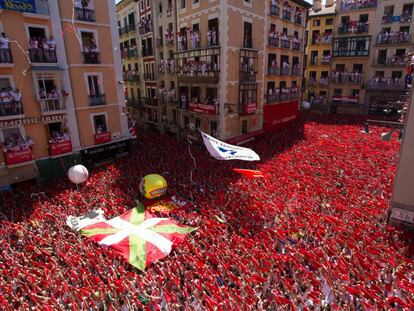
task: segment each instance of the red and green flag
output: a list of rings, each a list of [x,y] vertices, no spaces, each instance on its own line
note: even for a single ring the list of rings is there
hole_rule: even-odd
[[[145,211],[144,207],[141,204],[122,215],[113,219],[95,222],[92,219],[91,224],[84,226],[79,230],[80,234],[86,236],[99,244],[113,248],[118,253],[124,257],[131,265],[143,271],[150,264],[155,261],[165,257],[169,254],[173,246],[181,242],[185,239],[185,235],[197,229],[195,228],[181,226],[169,218],[159,218],[155,217],[150,213]]]

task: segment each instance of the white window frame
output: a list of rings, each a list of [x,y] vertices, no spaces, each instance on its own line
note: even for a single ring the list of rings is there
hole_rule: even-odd
[[[89,0],[89,3],[88,8],[92,10],[94,10],[95,9],[93,0]],[[78,8],[82,8],[81,1],[77,0],[76,0],[74,4],[74,6]],[[77,5],[79,2],[80,6]]]
[[[98,76],[98,81],[101,83],[98,83],[100,94],[105,95],[105,92],[103,82],[103,76],[102,72],[85,72],[84,75],[84,79],[86,88],[86,92],[89,97],[90,93],[88,81],[88,77],[91,76]]]
[[[97,116],[104,115],[105,117],[105,123],[107,131],[108,132],[110,132],[108,124],[108,113],[106,112],[97,112],[95,113],[90,113],[89,115],[92,128],[93,135],[96,135],[95,125],[94,121],[94,117]]]
[[[39,95],[40,91],[38,81],[42,79],[39,79],[38,74],[51,74],[55,75],[55,77],[54,81],[59,83],[56,83],[61,85],[56,85],[56,87],[60,87],[63,88],[63,78],[58,76],[59,75],[55,72],[32,72],[35,89],[36,94],[35,97],[36,99],[40,100],[40,96]],[[59,89],[59,91],[62,91],[62,89]],[[57,81],[60,80],[59,82]],[[42,80],[44,80],[43,78]]]
[[[48,39],[50,35],[49,29],[47,25],[41,24],[37,24],[25,23],[25,31],[26,33],[27,43],[29,46],[30,39],[31,39],[29,31],[29,27],[37,28],[41,28],[45,30],[45,38]]]
[[[77,31],[79,38],[83,38],[82,37],[81,33],[84,32],[86,32],[93,33],[93,37],[97,46],[97,52],[100,52],[100,48],[99,41],[98,31],[97,29],[85,28],[77,28]],[[82,51],[83,53],[83,42],[81,47]],[[83,41],[81,39],[79,40]]]

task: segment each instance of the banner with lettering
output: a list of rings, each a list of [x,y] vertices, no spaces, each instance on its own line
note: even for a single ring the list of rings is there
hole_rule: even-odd
[[[54,143],[50,143],[49,146],[50,155],[53,156],[68,153],[72,152],[72,147],[71,140],[67,140],[67,141],[58,142]]]
[[[6,164],[8,165],[12,165],[25,162],[32,161],[33,159],[32,151],[28,148],[27,149],[16,151],[11,151],[5,152]]]
[[[17,11],[21,12],[32,13],[36,13],[36,11],[35,0],[0,0],[0,9]]]
[[[191,203],[186,200],[182,198],[180,198],[176,195],[171,195],[164,198],[156,200],[146,201],[144,203],[146,210],[150,210],[152,212],[166,213],[167,214],[174,211],[191,209],[193,206]]]

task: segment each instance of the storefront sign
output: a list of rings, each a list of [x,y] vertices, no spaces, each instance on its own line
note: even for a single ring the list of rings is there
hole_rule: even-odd
[[[273,105],[264,105],[264,127],[263,125],[264,130],[269,131],[276,129],[282,126],[283,124],[288,123],[296,119],[299,113],[299,101],[294,101]]]
[[[95,147],[82,150],[81,152],[84,163],[92,164],[95,162],[103,161],[104,160],[118,158],[130,155],[130,139],[124,141],[116,142],[102,146]]]
[[[18,119],[12,120],[0,121],[0,128],[10,128],[17,127],[21,125],[27,125],[39,123],[45,123],[60,122],[64,120],[65,118],[65,114],[60,114],[58,115],[44,116],[40,118],[36,118],[36,117],[32,118],[28,118]]]
[[[49,146],[49,151],[51,156],[55,156],[58,155],[72,152],[72,147],[71,140],[66,141],[57,143],[50,143]]]
[[[95,143],[98,144],[106,143],[111,141],[111,133],[109,132],[105,132],[103,133],[99,133],[95,135]]]
[[[217,110],[215,105],[199,104],[198,104],[191,102],[189,106],[189,110],[195,112],[200,113],[213,115],[217,115]]]
[[[21,12],[32,13],[36,13],[35,0],[0,0],[0,9],[17,11]]]
[[[4,153],[5,155],[7,165],[12,165],[29,161],[31,161],[33,160],[32,151],[28,148],[24,150],[14,151],[8,151]]]
[[[257,110],[257,103],[249,103],[244,105],[244,112],[247,114],[255,113]]]
[[[352,103],[358,103],[359,99],[359,97],[357,96],[333,96],[332,100],[335,101],[340,101]]]

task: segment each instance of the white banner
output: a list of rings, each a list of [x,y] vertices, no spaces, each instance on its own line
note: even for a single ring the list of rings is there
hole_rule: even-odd
[[[218,160],[234,160],[255,161],[259,161],[260,157],[252,150],[248,148],[231,145],[223,142],[208,135],[203,132],[201,132],[203,139],[205,145],[211,156]]]
[[[81,217],[69,216],[67,217],[66,224],[72,229],[76,231],[80,231],[82,228],[101,222],[106,221],[103,210],[97,210],[92,212],[91,212]]]

